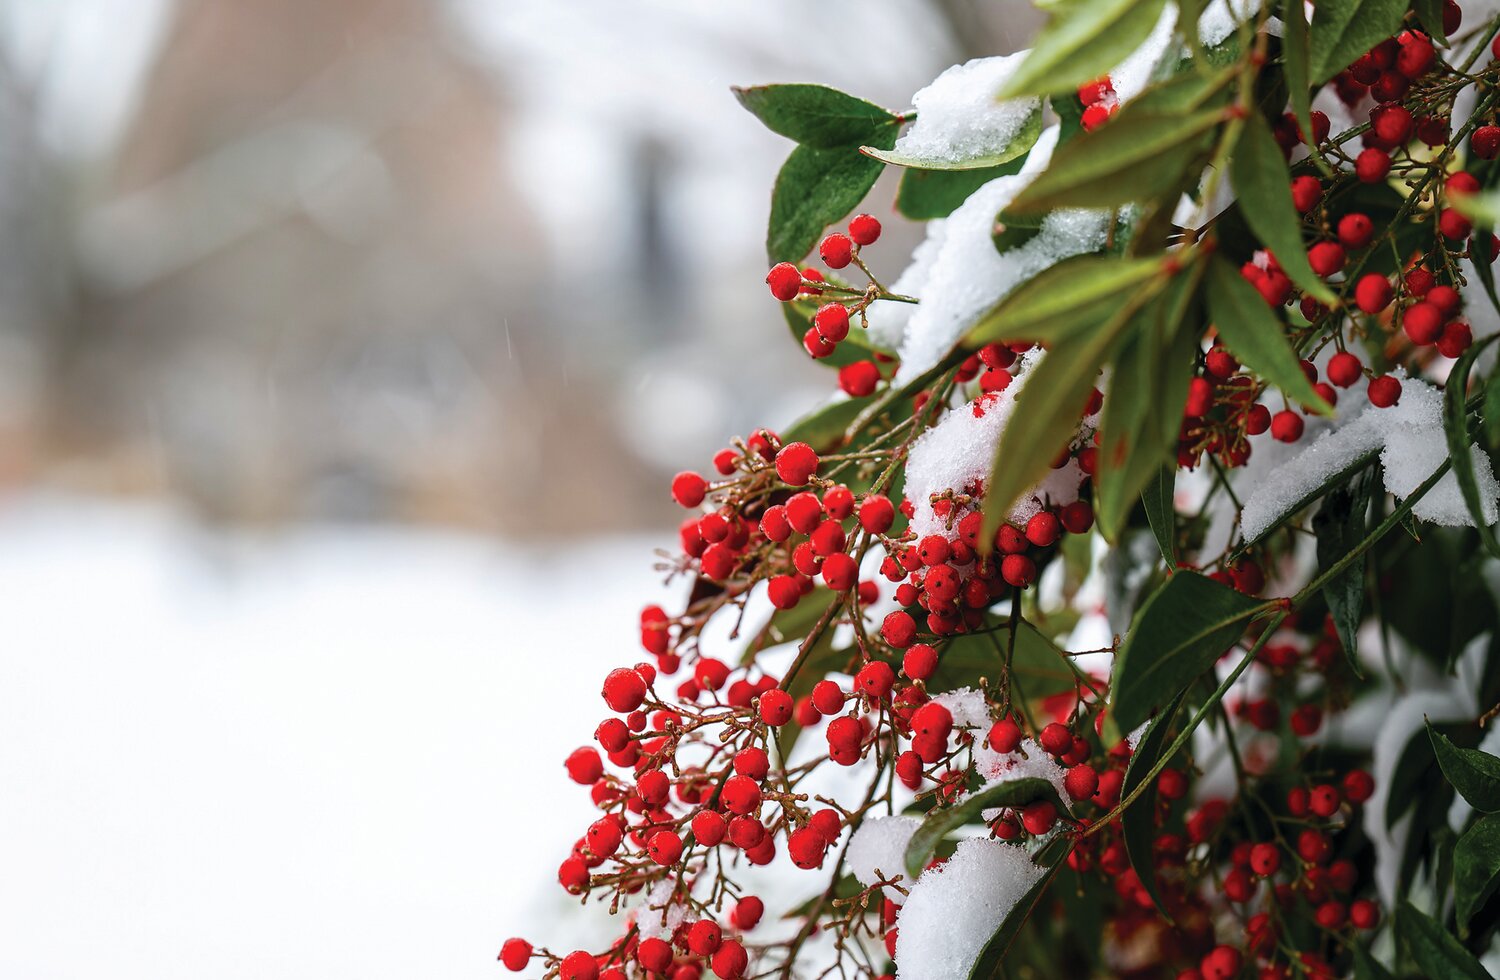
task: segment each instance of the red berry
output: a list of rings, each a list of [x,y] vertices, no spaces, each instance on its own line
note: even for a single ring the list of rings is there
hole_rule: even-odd
[[[847,308],[842,303],[828,303],[819,308],[813,318],[813,324],[820,336],[828,342],[837,343],[846,338],[849,332],[849,316]]]
[[[1371,315],[1379,313],[1387,307],[1393,299],[1394,291],[1389,281],[1385,276],[1375,273],[1367,273],[1358,280],[1355,287],[1355,301],[1360,310]]]
[[[1371,183],[1377,183],[1384,180],[1389,173],[1391,162],[1388,153],[1376,147],[1368,147],[1360,152],[1355,161],[1355,173],[1360,182]]]
[[[510,938],[503,944],[499,958],[506,968],[514,972],[518,972],[526,968],[532,952],[532,945],[524,939],[516,938]]]
[[[1246,431],[1248,435],[1258,435],[1268,430],[1271,423],[1271,415],[1269,410],[1266,406],[1259,404],[1251,405],[1246,414]]]
[[[1222,945],[1215,948],[1200,961],[1200,970],[1203,980],[1230,980],[1239,974],[1243,961],[1240,952],[1233,947]]]
[[[1020,816],[1023,827],[1032,835],[1039,835],[1044,834],[1051,830],[1056,823],[1058,816],[1056,807],[1051,801],[1043,799],[1034,801],[1022,808]]]
[[[710,847],[716,846],[724,839],[727,829],[727,822],[721,814],[710,810],[703,810],[694,816],[691,826],[694,837],[698,842]]]
[[[1306,213],[1318,205],[1323,193],[1323,189],[1319,180],[1315,177],[1305,175],[1294,178],[1291,184],[1291,190],[1294,206],[1299,213]]]
[[[819,253],[825,265],[833,269],[841,269],[850,264],[852,257],[852,243],[849,237],[841,233],[831,233],[822,240],[819,246]]]
[[[1081,114],[1080,124],[1084,131],[1091,132],[1108,120],[1112,113],[1110,108],[1101,103],[1096,103],[1086,107]]]
[[[1059,756],[1067,752],[1072,748],[1073,736],[1066,726],[1059,723],[1053,722],[1044,727],[1039,736],[1039,742],[1044,751],[1055,756]]]
[[[915,621],[911,615],[903,611],[898,610],[890,613],[886,616],[882,623],[880,632],[884,640],[893,647],[904,650],[914,642],[916,633],[916,626]]]
[[[803,347],[813,359],[821,359],[832,355],[837,349],[836,343],[828,340],[821,335],[816,327],[810,327],[803,335]]]
[[[730,939],[724,941],[712,957],[711,964],[714,974],[722,980],[738,980],[744,973],[748,965],[748,956],[743,946],[737,941]]]
[[[1374,231],[1374,224],[1366,214],[1351,212],[1340,219],[1337,228],[1338,238],[1345,247],[1351,249],[1360,249],[1369,244],[1373,237]]]
[[[1469,236],[1473,229],[1472,222],[1461,213],[1451,208],[1445,208],[1440,211],[1438,225],[1439,229],[1445,237],[1455,240],[1463,239]]]
[[[1401,385],[1398,379],[1390,375],[1385,375],[1371,379],[1367,389],[1368,398],[1372,405],[1379,407],[1389,407],[1394,405],[1399,401],[1401,392]]]
[[[1321,784],[1312,788],[1309,795],[1309,806],[1313,814],[1325,818],[1330,817],[1338,811],[1341,803],[1341,798],[1337,788],[1329,784]]]
[[[1025,531],[1026,539],[1038,547],[1047,547],[1055,543],[1061,532],[1061,526],[1057,516],[1048,511],[1041,511],[1033,516],[1028,522]]]
[[[1413,120],[1411,113],[1403,106],[1391,104],[1381,104],[1370,111],[1371,130],[1382,142],[1393,146],[1405,143],[1411,135]]]
[[[764,904],[760,898],[753,896],[747,896],[740,899],[731,914],[731,919],[736,928],[742,931],[749,931],[757,925],[764,913]]]
[[[1037,573],[1035,563],[1025,555],[1013,554],[1004,556],[1001,563],[1001,576],[1006,583],[1016,588],[1024,588],[1034,581]]]
[[[1212,409],[1214,402],[1214,385],[1205,378],[1195,376],[1189,381],[1188,395],[1184,412],[1186,416],[1196,418],[1204,416]]]
[[[819,460],[815,451],[805,443],[797,442],[785,445],[777,454],[775,464],[776,471],[781,480],[791,486],[802,486],[807,484],[819,466]]]
[[[1349,908],[1349,920],[1358,929],[1367,930],[1375,927],[1379,920],[1379,906],[1373,900],[1361,899],[1353,902]]]
[[[1345,262],[1345,255],[1344,248],[1336,242],[1325,241],[1314,244],[1308,251],[1309,263],[1316,274],[1325,278],[1334,275],[1343,269]]]
[[[1092,767],[1086,764],[1080,764],[1067,771],[1064,778],[1064,786],[1070,797],[1074,800],[1079,801],[1091,798],[1097,792],[1098,784],[1098,775]]]
[[[1360,361],[1356,356],[1346,351],[1342,351],[1333,355],[1330,359],[1327,366],[1327,376],[1332,383],[1342,388],[1347,388],[1353,385],[1362,375],[1363,369]]]
[[[1415,303],[1402,313],[1402,329],[1415,345],[1433,344],[1441,333],[1443,325],[1441,313],[1435,305],[1424,300]]]
[[[638,672],[628,668],[616,668],[606,676],[601,694],[611,710],[620,713],[626,713],[636,710],[643,702],[647,692],[647,685]]]
[[[1085,501],[1077,501],[1062,508],[1059,514],[1060,521],[1068,532],[1074,534],[1080,534],[1087,533],[1093,525],[1093,512],[1089,503]]]
[[[842,711],[845,703],[845,697],[844,693],[836,682],[829,680],[822,680],[815,685],[811,694],[812,704],[824,715],[832,715]]]
[[[937,665],[938,658],[937,651],[932,646],[925,644],[914,644],[906,650],[903,656],[902,667],[903,672],[912,680],[926,680],[931,676]]]
[[[1433,45],[1424,35],[1409,31],[1402,34],[1400,40],[1400,50],[1397,56],[1395,66],[1398,71],[1409,79],[1415,80],[1425,74],[1431,67],[1434,62],[1436,54]]]
[[[840,368],[838,376],[840,388],[848,395],[855,398],[869,396],[880,382],[880,372],[878,366],[871,360],[853,362]]]
[[[787,302],[795,299],[801,287],[802,275],[795,265],[787,262],[782,262],[772,267],[767,276],[766,281],[774,297],[780,301]]]
[[[788,838],[788,853],[795,865],[805,870],[816,868],[822,865],[827,848],[827,842],[817,830],[810,826],[805,826],[792,831]]]
[[[872,534],[882,534],[890,529],[894,521],[894,508],[890,500],[882,495],[876,494],[867,496],[859,507],[858,518],[862,528]]]
[[[739,815],[748,815],[758,807],[761,801],[761,791],[756,781],[748,777],[739,774],[727,778],[720,794],[720,803],[730,812]]]
[[[1470,147],[1477,158],[1488,160],[1500,155],[1500,127],[1492,125],[1484,125],[1474,131],[1470,138]]]
[[[559,980],[598,980],[598,967],[594,956],[586,951],[579,950],[570,953],[563,958],[559,966]]]
[[[1273,438],[1279,441],[1287,443],[1295,442],[1302,436],[1304,429],[1304,423],[1302,417],[1292,410],[1283,410],[1275,414],[1271,421],[1271,433]]]
[[[784,610],[794,608],[800,601],[802,595],[800,583],[796,577],[791,575],[778,575],[773,577],[768,581],[767,593],[770,600],[775,608]]]
[[[881,223],[871,215],[861,213],[851,219],[848,227],[850,236],[854,242],[861,246],[867,246],[872,244],[879,238],[881,231]]]
[[[647,846],[647,853],[658,865],[669,866],[675,864],[680,857],[683,849],[681,838],[674,832],[669,830],[661,830],[652,836]]]
[[[1249,854],[1249,869],[1259,877],[1268,877],[1276,873],[1281,863],[1281,854],[1276,845],[1271,843],[1258,843],[1251,848]]]
[[[890,665],[882,661],[872,661],[862,666],[856,674],[854,680],[854,687],[867,697],[880,701],[889,695],[895,680],[894,673]]]
[[[1005,718],[995,723],[990,730],[987,737],[988,745],[995,751],[1001,753],[1011,753],[1016,751],[1020,746],[1023,736],[1022,730],[1011,718]]]
[[[1342,783],[1344,795],[1353,803],[1362,803],[1370,799],[1373,794],[1375,786],[1372,776],[1364,770],[1352,770],[1344,776]]]

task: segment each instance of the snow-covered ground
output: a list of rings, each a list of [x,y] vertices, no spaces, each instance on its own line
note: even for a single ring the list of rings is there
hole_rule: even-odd
[[[320,528],[255,539],[208,533],[168,511],[24,498],[0,507],[0,978],[181,980],[496,977],[498,943],[516,932],[569,949],[599,932],[600,914],[581,921],[555,884],[555,868],[588,814],[586,793],[565,781],[559,760],[591,735],[598,678],[607,666],[634,660],[637,610],[659,592],[648,539],[561,544],[543,553],[414,531]]]

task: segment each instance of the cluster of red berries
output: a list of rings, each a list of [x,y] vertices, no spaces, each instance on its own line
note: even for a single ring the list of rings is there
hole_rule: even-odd
[[[1107,76],[1098,80],[1087,83],[1077,90],[1077,96],[1083,108],[1080,123],[1084,131],[1092,131],[1105,122],[1118,110],[1120,102],[1115,93],[1111,79]]]
[[[866,288],[857,290],[825,278],[821,272],[812,268],[800,269],[793,263],[783,262],[772,267],[765,280],[773,296],[783,302],[790,302],[804,295],[842,294],[853,302],[834,299],[820,305],[812,315],[811,325],[803,336],[803,344],[811,358],[820,359],[831,356],[849,335],[852,316],[860,316],[862,327],[867,327],[864,310],[881,294],[872,279]],[[837,232],[829,234],[821,240],[817,251],[828,269],[840,270],[853,263],[865,270],[859,258],[860,249],[877,241],[881,232],[880,222],[870,214],[858,214],[849,221],[847,234]],[[851,372],[846,386],[865,390],[851,393],[869,394],[879,382],[879,371],[873,361],[863,361],[868,366]]]

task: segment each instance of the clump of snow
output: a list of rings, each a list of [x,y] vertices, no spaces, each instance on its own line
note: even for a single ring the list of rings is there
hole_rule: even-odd
[[[1178,57],[1181,46],[1173,39],[1178,15],[1177,5],[1168,3],[1164,8],[1153,30],[1137,49],[1108,74],[1118,102],[1124,103],[1135,97],[1156,79],[1158,72],[1169,58]]]
[[[1007,56],[979,58],[949,68],[913,96],[912,102],[917,111],[916,122],[897,139],[894,152],[935,162],[958,163],[999,154],[1014,140],[1032,114],[1040,108],[1039,97],[998,100],[994,97],[1030,52],[1022,51]]]
[[[1065,770],[1032,739],[1028,738],[1022,741],[1018,751],[1011,753],[1000,753],[989,747],[987,740],[982,739],[975,741],[974,756],[976,772],[985,782],[985,789],[998,783],[1030,777],[1045,779],[1055,787],[1061,797],[1065,792],[1064,784]],[[999,813],[998,809],[984,815],[987,820]]]
[[[947,980],[968,975],[988,939],[1013,908],[1042,877],[1043,872],[1022,848],[987,839],[971,838],[960,842],[953,856],[942,865],[925,871],[913,886],[897,919],[898,935],[895,956],[898,980]]]
[[[936,260],[941,251],[945,233],[946,219],[937,219],[928,223],[926,237],[914,250],[910,264],[888,288],[894,293],[920,299],[926,291],[926,287]],[[901,345],[908,323],[918,306],[909,303],[880,300],[871,305],[867,312],[868,336],[875,344],[895,350]]]
[[[871,886],[882,879],[881,875],[888,879],[905,874],[905,852],[912,837],[921,824],[921,819],[913,816],[896,815],[865,818],[850,839],[845,856],[845,863],[848,869],[862,885]],[[886,888],[886,896],[898,904],[905,900],[901,892]]]
[[[1206,7],[1198,22],[1199,41],[1206,47],[1216,47],[1229,38],[1238,28],[1240,24],[1251,17],[1261,6],[1260,0],[1213,0]]]
[[[697,917],[685,902],[671,901],[676,884],[675,879],[665,878],[653,884],[648,892],[645,905],[637,911],[635,920],[639,935],[643,938],[658,938],[670,941],[672,937],[683,924],[695,921]]]
[[[989,705],[983,693],[970,687],[966,687],[949,692],[935,695],[930,700],[941,705],[951,713],[954,728],[969,728],[987,731],[991,723]]]
[[[1385,408],[1370,407],[1343,425],[1326,432],[1287,461],[1264,473],[1244,500],[1240,527],[1247,541],[1256,539],[1326,482],[1361,457],[1379,450],[1385,489],[1399,498],[1409,496],[1449,456],[1442,418],[1442,393],[1422,380],[1404,378],[1399,404]],[[1448,473],[1414,505],[1413,512],[1419,519],[1446,526],[1473,525],[1455,474]],[[1500,512],[1500,483],[1495,478],[1488,455],[1478,447],[1472,447],[1472,459],[1485,521],[1493,524]]]
[[[996,217],[1033,178],[1029,173],[996,178],[978,189],[945,221],[941,242],[918,306],[910,318],[900,350],[901,365],[895,379],[898,386],[918,376],[939,361],[980,318],[1017,286],[1063,259],[1103,248],[1106,240],[1108,214],[1091,210],[1058,210],[1045,217],[1038,233],[1024,244],[1003,253],[996,250],[993,239]]]
[[[934,534],[954,535],[954,528],[932,511],[931,495],[949,490],[962,493],[987,479],[1002,433],[1014,409],[1017,394],[1024,389],[1028,376],[1044,355],[1040,350],[1023,354],[1013,368],[1017,378],[1002,391],[983,396],[975,402],[952,410],[913,443],[905,469],[905,494],[915,507],[910,524],[919,537]],[[1015,504],[1008,516],[1015,523],[1021,524],[1040,509],[1042,499],[1060,507],[1076,500],[1084,475],[1073,460],[1063,467],[1049,471],[1042,481]]]

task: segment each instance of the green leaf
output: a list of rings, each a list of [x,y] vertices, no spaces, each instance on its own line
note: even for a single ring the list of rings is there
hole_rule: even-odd
[[[1121,816],[1121,830],[1128,857],[1153,903],[1170,924],[1173,920],[1161,900],[1157,886],[1153,845],[1158,833],[1155,816],[1157,799],[1156,783],[1153,779]],[[1121,798],[1127,798],[1144,783],[1161,758],[1167,746],[1170,727],[1184,699],[1180,693],[1151,724],[1132,752],[1120,793]]]
[[[1471,920],[1500,886],[1500,815],[1488,815],[1481,818],[1459,838],[1454,852],[1456,919],[1460,937],[1467,937]]]
[[[1351,551],[1366,536],[1366,519],[1373,483],[1372,474],[1368,471],[1351,478],[1348,483],[1329,492],[1313,521],[1319,573],[1326,570]],[[1357,661],[1356,638],[1363,610],[1366,557],[1362,555],[1323,587],[1323,593],[1349,664],[1357,676],[1363,676]]]
[[[1130,732],[1212,667],[1219,657],[1241,638],[1249,621],[1266,608],[1266,604],[1198,573],[1179,569],[1140,608],[1115,661],[1111,683],[1111,716],[1120,733]]]
[[[872,146],[863,146],[860,151],[885,163],[906,168],[925,170],[960,171],[992,168],[1023,156],[1028,153],[1037,140],[1042,130],[1042,112],[1039,100],[1008,145],[985,154],[958,160],[953,160],[919,156]]]
[[[832,401],[805,415],[790,426],[782,435],[783,442],[805,442],[819,453],[828,453],[845,445],[846,431],[858,414],[874,401],[875,395],[858,398],[848,398]]]
[[[1165,0],[1068,0],[1055,6],[1051,18],[1035,39],[1030,53],[1002,87],[999,98],[1010,98],[1023,95],[1045,95],[1064,92],[1105,75],[1134,51],[1150,34],[1163,10]]]
[[[1424,977],[1449,979],[1470,978],[1474,980],[1494,980],[1477,959],[1436,921],[1416,908],[1408,900],[1403,900],[1396,912],[1395,930],[1397,937]]]
[[[1176,520],[1175,503],[1175,480],[1177,467],[1175,460],[1161,468],[1155,477],[1149,481],[1142,491],[1142,500],[1148,521],[1169,570],[1175,570],[1177,566],[1175,555]]]
[[[1315,391],[1300,367],[1299,360],[1286,338],[1280,321],[1257,290],[1232,266],[1216,255],[1211,261],[1208,276],[1209,309],[1221,340],[1244,365],[1284,391],[1294,401],[1331,416],[1333,410]]]
[[[968,980],[991,980],[998,976],[1004,976],[1001,965],[1021,928],[1040,901],[1043,894],[1061,869],[1065,866],[1066,853],[1072,849],[1073,844],[1070,838],[1063,846],[1065,850],[1046,871],[1040,880],[1028,890],[1009,912],[982,949],[968,975]]]
[[[1272,252],[1289,278],[1307,293],[1329,306],[1336,304],[1335,294],[1310,268],[1302,235],[1302,222],[1294,207],[1290,186],[1291,178],[1283,155],[1263,116],[1252,112],[1245,120],[1230,163],[1231,180],[1240,201],[1242,215],[1250,228]]]
[[[1445,385],[1444,398],[1444,425],[1450,457],[1454,461],[1453,470],[1473,523],[1481,541],[1492,556],[1500,557],[1500,543],[1490,522],[1486,517],[1475,470],[1475,459],[1470,437],[1467,404],[1468,379],[1475,360],[1500,334],[1471,346],[1456,363]]]
[[[875,141],[880,134],[889,133],[891,140],[902,119],[882,107],[826,86],[813,84],[782,84],[732,88],[736,99],[775,133],[812,147],[824,149],[851,146]]]
[[[1010,205],[1015,213],[1044,213],[1061,207],[1110,208],[1138,201],[1150,201],[1174,189],[1190,164],[1206,150],[1225,115],[1216,108],[1185,115],[1172,111],[1153,113],[1125,109],[1107,124],[1078,136],[1057,150],[1048,166]]]
[[[1027,370],[1021,391],[1015,396],[1018,408],[1002,434],[987,481],[981,542],[990,542],[1002,519],[1022,493],[1044,476],[1050,464],[1077,431],[1082,412],[1102,366],[1106,363],[1134,309],[1129,303],[1112,318],[1072,338],[1066,352],[1045,356]],[[1140,289],[1150,290],[1149,282]]]
[[[1443,0],[1413,0],[1411,7],[1423,29],[1439,44],[1447,47],[1447,38],[1443,20]]]
[[[1455,746],[1446,736],[1435,730],[1429,722],[1427,728],[1438,763],[1449,783],[1477,810],[1487,813],[1500,812],[1500,759],[1483,751]]]
[[[1016,288],[969,331],[962,344],[967,349],[977,349],[989,343],[1022,340],[1053,344],[1066,340],[1097,324],[1119,310],[1127,297],[1163,272],[1162,257],[1133,258],[1099,255],[1080,255],[1055,264]]]
[[[1263,531],[1253,538],[1247,538],[1240,546],[1237,555],[1252,546],[1266,539],[1313,502],[1324,497],[1334,489],[1371,464],[1379,458],[1381,448],[1377,447],[1352,460],[1345,468],[1334,474],[1316,487],[1311,489],[1293,505],[1284,511],[1281,516]]]
[[[768,257],[773,262],[802,260],[812,249],[829,225],[839,221],[858,206],[880,175],[884,165],[852,147],[825,149],[800,144],[790,155],[778,174],[773,191],[767,242]]]
[[[1282,51],[1285,78],[1292,110],[1302,133],[1310,138],[1313,133],[1311,118],[1310,41],[1305,9],[1301,0],[1286,0],[1282,5],[1283,34]],[[1309,142],[1310,152],[1320,169],[1326,173],[1330,170],[1317,148]]]
[[[1002,165],[978,170],[929,170],[909,169],[902,172],[896,200],[896,208],[905,217],[916,220],[928,220],[947,217],[977,189],[997,177],[1013,175],[1019,172],[1025,161],[1024,155]]]
[[[1315,9],[1311,30],[1312,80],[1316,85],[1326,82],[1380,42],[1398,32],[1407,9],[1408,0],[1320,0]]]
[[[1354,946],[1355,980],[1394,980],[1393,975],[1362,946]]]
[[[1038,777],[1024,777],[997,783],[969,796],[956,806],[936,808],[930,812],[910,839],[905,854],[905,869],[909,878],[914,881],[927,865],[940,841],[953,831],[967,824],[982,822],[982,811],[1005,807],[1019,807],[1038,800],[1048,800],[1056,807],[1060,815],[1071,818],[1071,813],[1048,780]]]
[[[998,678],[1003,673],[1004,651],[1009,641],[1008,618],[986,618],[985,632],[964,634],[954,637],[941,647],[937,668],[925,686],[930,693],[940,693],[966,687],[977,687],[980,678]],[[1066,654],[1029,622],[1023,619],[1019,622],[1011,664],[1011,679],[1027,698],[1040,698],[1074,689],[1077,683],[1075,672]]]
[[[1183,346],[1175,342],[1200,281],[1202,264],[1195,262],[1191,268],[1171,278],[1162,293],[1139,311],[1128,326],[1122,348],[1114,362],[1100,422],[1094,506],[1099,531],[1106,540],[1116,542],[1143,488],[1174,458],[1192,365],[1188,357],[1173,356]]]
[[[1053,113],[1058,118],[1059,134],[1055,149],[1064,145],[1082,132],[1081,116],[1084,109],[1076,91],[1051,95],[1048,101]]]

